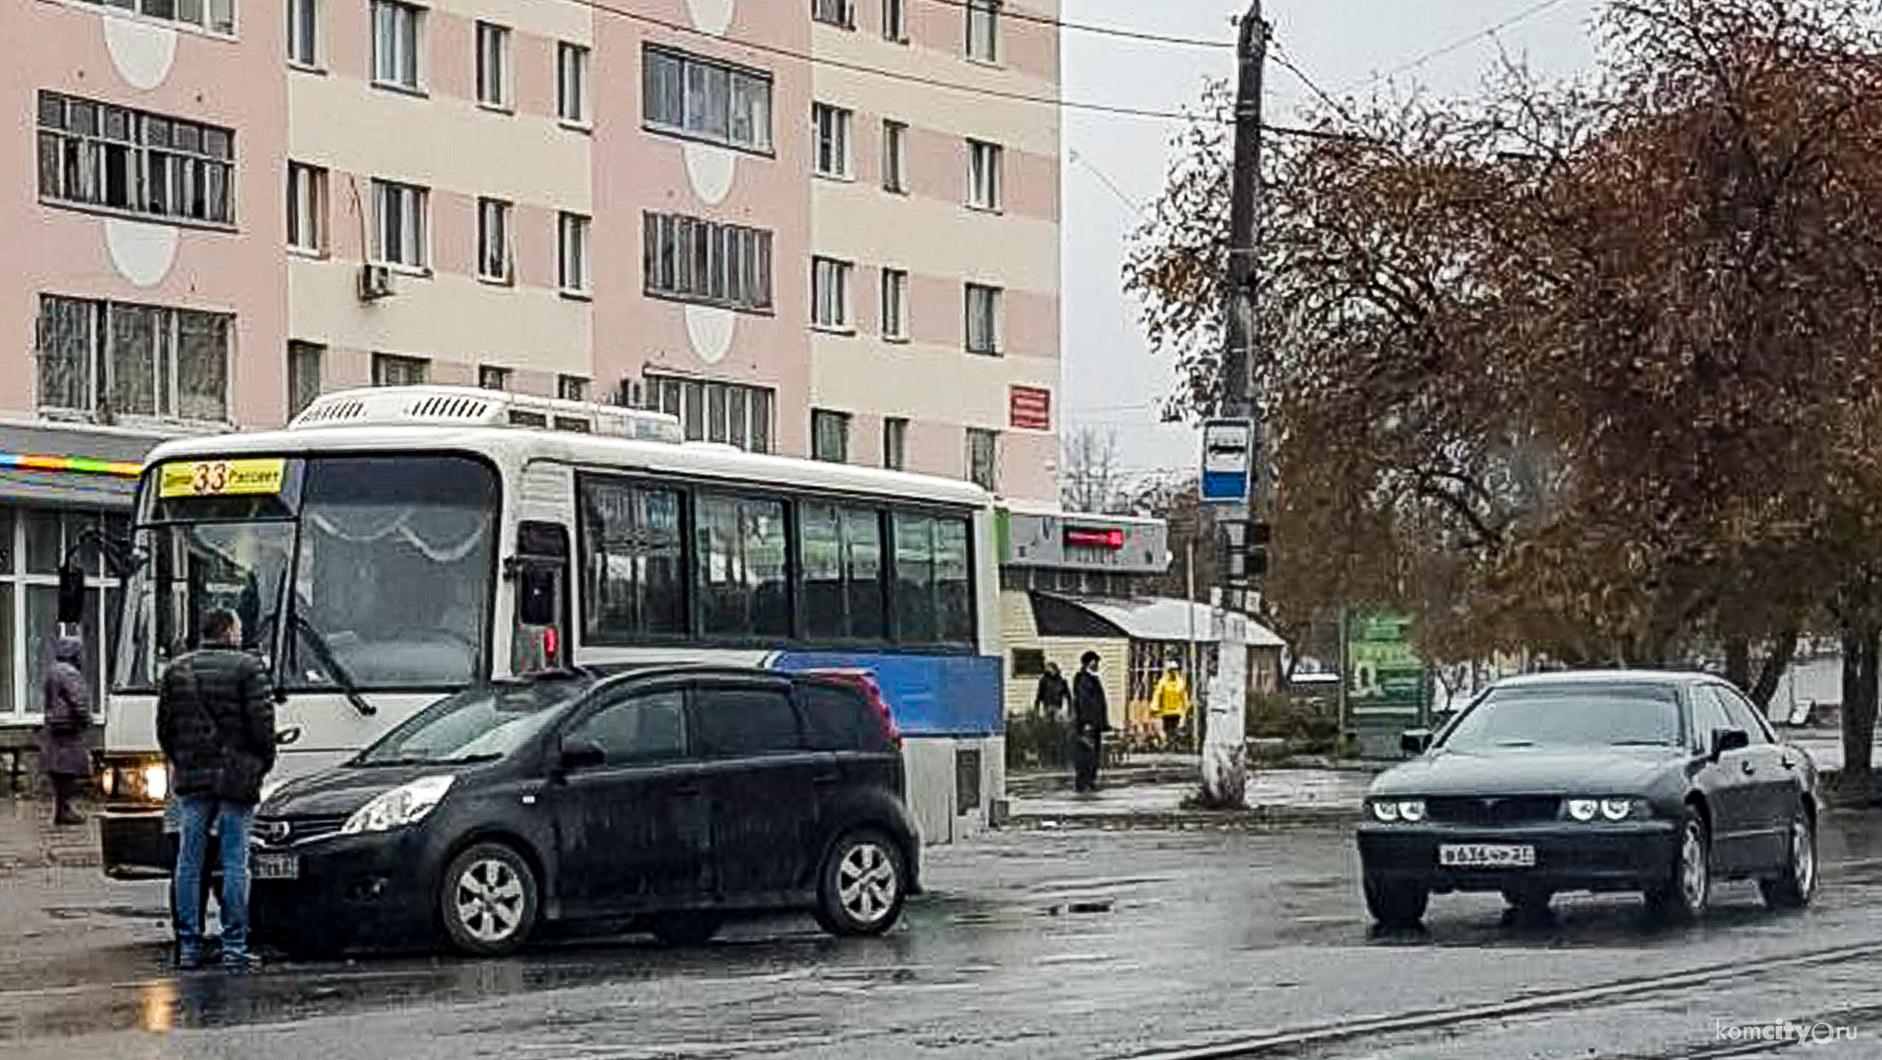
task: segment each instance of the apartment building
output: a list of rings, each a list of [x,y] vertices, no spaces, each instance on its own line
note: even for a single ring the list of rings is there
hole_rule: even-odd
[[[0,149],[22,180],[0,205],[10,243],[0,324],[12,362],[0,374],[0,724],[32,715],[62,558],[84,556],[101,597],[116,590],[85,533],[122,527],[137,461],[165,436],[279,426],[321,392],[370,384],[449,383],[644,405],[679,414],[689,437],[752,449],[973,479],[1012,499],[1049,501],[1056,496],[1059,168],[1057,0],[23,0],[0,9],[0,36],[35,42],[0,70],[0,101],[33,130]],[[93,643],[108,643],[108,608],[97,608]]]

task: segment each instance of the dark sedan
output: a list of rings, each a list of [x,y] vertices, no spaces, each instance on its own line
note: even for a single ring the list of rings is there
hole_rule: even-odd
[[[893,926],[918,878],[920,842],[902,800],[904,777],[899,735],[871,679],[851,674],[808,676],[753,670],[660,667],[612,676],[577,671],[502,682],[452,696],[416,715],[345,765],[288,784],[259,807],[253,860],[255,924],[259,939],[301,952],[438,937],[460,951],[491,955],[517,949],[543,921],[631,921],[672,943],[705,940],[727,917],[764,910],[808,909],[835,935],[876,934]]]
[[[1381,775],[1368,791],[1358,836],[1366,903],[1375,921],[1392,926],[1420,921],[1432,892],[1500,891],[1519,914],[1539,914],[1557,892],[1578,890],[1642,892],[1653,910],[1680,919],[1702,914],[1715,880],[1755,878],[1773,907],[1798,907],[1809,903],[1816,886],[1817,789],[1814,765],[1803,752],[1779,741],[1759,711],[1731,685],[1703,674],[1606,671],[1525,676],[1498,683],[1458,715],[1435,739],[1423,732],[1406,733],[1407,748],[1422,755]]]

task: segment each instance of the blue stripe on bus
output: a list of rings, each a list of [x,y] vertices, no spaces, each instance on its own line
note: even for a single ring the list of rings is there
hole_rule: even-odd
[[[861,669],[873,672],[899,729],[909,736],[985,736],[1003,733],[1002,667],[1000,658],[981,656],[937,656],[826,652],[786,652],[777,653],[769,662],[773,668],[792,672],[817,669]]]

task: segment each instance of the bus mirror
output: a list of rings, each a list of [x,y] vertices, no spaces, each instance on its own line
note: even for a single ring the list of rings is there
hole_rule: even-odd
[[[530,626],[551,626],[557,622],[556,605],[556,575],[554,570],[546,567],[525,566],[520,573],[518,584],[519,598],[519,617],[522,624]]]
[[[58,621],[63,624],[79,624],[83,622],[85,607],[85,577],[82,569],[68,564],[60,567],[58,573]]]

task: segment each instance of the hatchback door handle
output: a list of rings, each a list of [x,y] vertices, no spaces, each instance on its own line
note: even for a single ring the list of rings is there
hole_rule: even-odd
[[[819,774],[814,779],[814,783],[820,786],[831,786],[837,784],[840,779],[840,775],[835,773]]]

